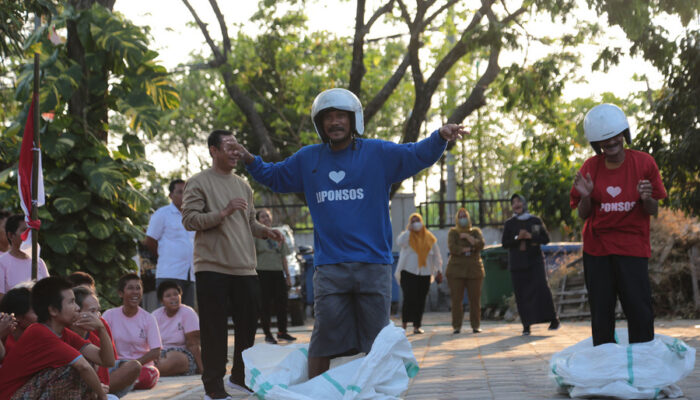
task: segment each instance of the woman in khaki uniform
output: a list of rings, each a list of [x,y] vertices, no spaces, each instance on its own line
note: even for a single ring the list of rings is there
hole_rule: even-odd
[[[456,215],[456,225],[448,232],[448,249],[450,253],[446,270],[446,275],[450,291],[453,333],[460,333],[463,320],[463,304],[464,289],[467,289],[469,304],[470,323],[474,333],[481,332],[480,325],[481,309],[480,304],[481,290],[485,272],[481,258],[480,253],[484,246],[483,236],[479,228],[472,227],[469,214],[464,208],[460,208]]]

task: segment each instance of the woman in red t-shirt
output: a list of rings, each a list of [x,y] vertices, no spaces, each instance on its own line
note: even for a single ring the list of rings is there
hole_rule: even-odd
[[[589,297],[593,341],[594,345],[615,342],[615,305],[618,297],[628,321],[629,343],[650,342],[654,337],[654,319],[648,273],[648,259],[650,255],[649,228],[650,216],[658,213],[658,201],[667,195],[654,160],[648,153],[624,148],[624,142],[631,143],[629,126],[624,112],[617,106],[610,104],[602,104],[590,109],[584,120],[584,133],[597,154],[586,161],[577,173],[570,193],[571,207],[578,209],[579,216],[585,220],[583,231],[583,256],[585,281]]]

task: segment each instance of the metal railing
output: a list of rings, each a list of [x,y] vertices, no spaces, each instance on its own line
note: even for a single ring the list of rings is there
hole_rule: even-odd
[[[488,226],[499,227],[511,216],[510,199],[486,199],[480,200],[438,201],[422,202],[417,208],[423,218],[427,228],[444,228],[453,226],[455,222],[454,218],[458,209],[463,207],[469,212],[473,225],[483,228]],[[285,224],[290,226],[292,230],[301,232],[314,230],[308,206],[300,203],[294,204],[255,205],[257,210],[264,208],[271,209],[274,224]]]
[[[447,228],[455,225],[455,216],[459,208],[464,208],[469,212],[473,227],[477,226],[481,228],[489,226],[494,227],[500,227],[512,215],[510,201],[509,199],[485,199],[481,200],[434,201],[426,202],[422,202],[418,207],[418,212],[422,215],[426,227],[431,228]]]

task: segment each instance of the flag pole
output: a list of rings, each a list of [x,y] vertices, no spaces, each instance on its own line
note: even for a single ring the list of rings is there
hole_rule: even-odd
[[[34,124],[33,128],[34,140],[32,152],[33,156],[31,206],[31,220],[38,220],[38,185],[39,155],[40,147],[39,126],[40,122],[39,97],[39,88],[40,72],[39,53],[34,52],[34,70],[33,93],[32,100],[34,103],[33,118]],[[32,227],[32,280],[37,280],[38,256],[38,230]],[[39,29],[41,21],[38,15],[35,18],[35,29]]]

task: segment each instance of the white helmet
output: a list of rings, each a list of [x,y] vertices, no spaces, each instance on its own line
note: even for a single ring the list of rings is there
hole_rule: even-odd
[[[361,103],[357,96],[348,90],[340,88],[334,88],[321,92],[315,99],[312,105],[311,114],[312,120],[316,131],[321,140],[325,141],[322,135],[323,130],[321,121],[317,121],[317,117],[320,117],[321,112],[327,109],[336,109],[350,112],[354,114],[353,126],[356,132],[361,135],[364,133],[363,112]]]
[[[598,145],[593,143],[607,140],[624,132],[625,139],[628,144],[631,143],[631,138],[628,121],[624,113],[618,106],[607,103],[594,106],[586,115],[583,123],[586,139],[590,142],[597,153],[601,153]]]

